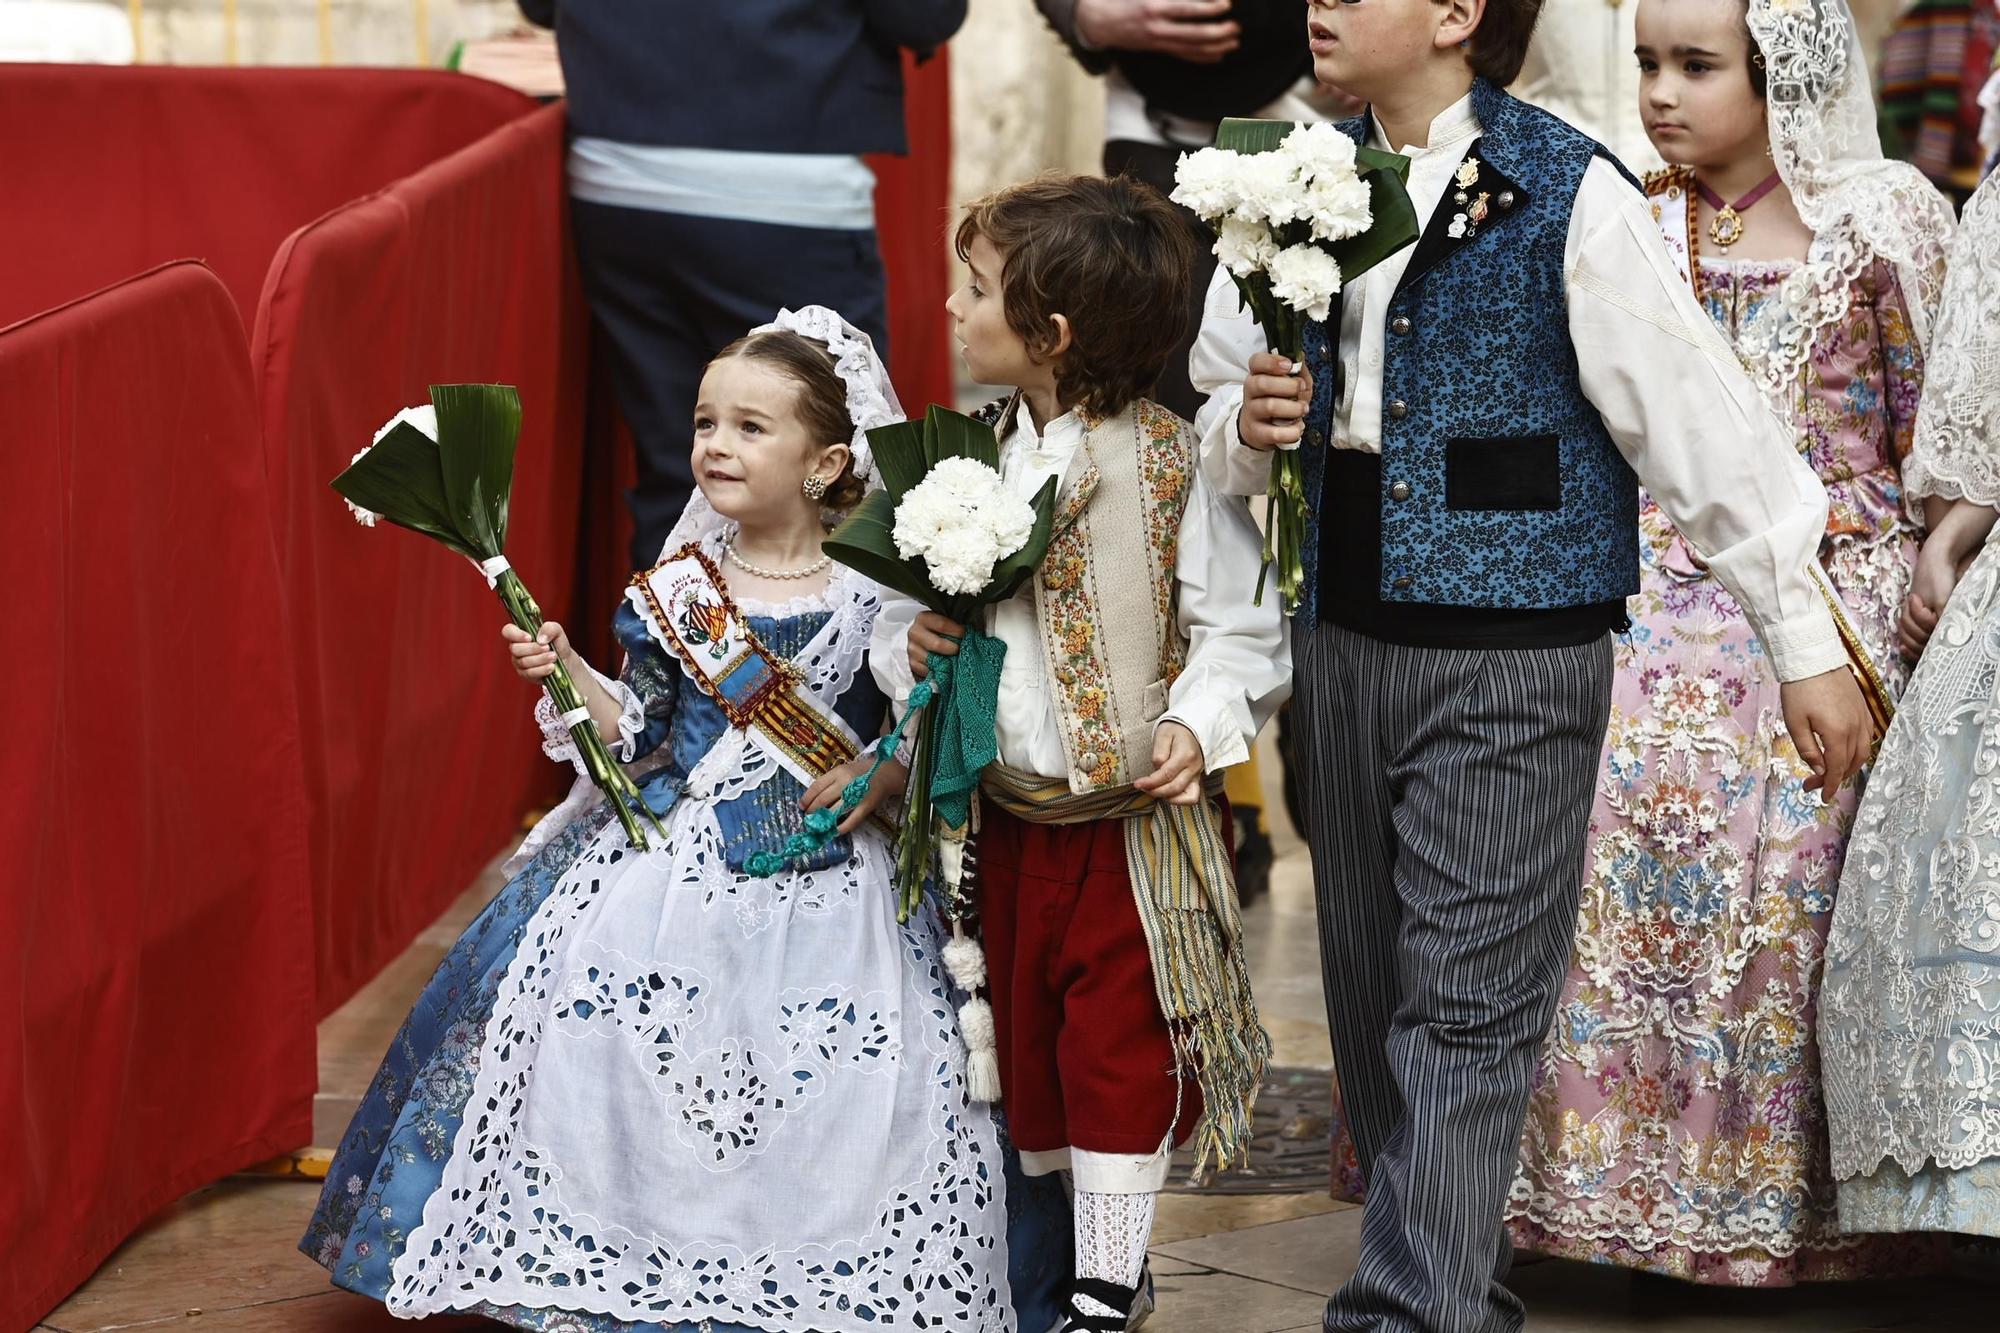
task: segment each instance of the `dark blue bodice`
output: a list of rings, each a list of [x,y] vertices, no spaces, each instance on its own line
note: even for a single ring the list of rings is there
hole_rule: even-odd
[[[650,807],[664,815],[685,793],[688,776],[731,726],[718,704],[695,684],[671,653],[658,642],[629,603],[623,603],[614,617],[614,632],[628,659],[621,678],[643,701],[648,725],[636,742],[634,759],[666,747],[667,763],[643,779],[640,787]],[[782,770],[750,790],[717,803],[715,812],[729,869],[740,872],[750,854],[777,847],[801,825],[804,785]],[[778,657],[797,660],[831,619],[831,612],[817,611],[779,619],[753,615],[745,617],[752,631]],[[834,705],[834,711],[865,741],[879,735],[888,704],[864,665]],[[844,863],[853,854],[849,839],[842,835],[796,867],[806,871]]]

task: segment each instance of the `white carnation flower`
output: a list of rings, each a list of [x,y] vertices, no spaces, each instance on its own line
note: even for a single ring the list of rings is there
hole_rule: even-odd
[[[1243,156],[1235,151],[1210,147],[1183,155],[1176,166],[1176,184],[1170,198],[1208,221],[1215,222],[1229,214],[1238,204],[1237,185]]]
[[[1353,140],[1330,123],[1317,122],[1298,126],[1283,140],[1279,151],[1296,165],[1300,175],[1306,177],[1352,175],[1356,172],[1356,148]]]
[[[1331,241],[1341,240],[1362,234],[1372,223],[1371,195],[1367,185],[1357,176],[1315,178],[1303,191],[1300,215],[1310,223],[1312,235],[1317,239]]]
[[[1236,183],[1236,204],[1230,216],[1245,222],[1267,222],[1273,226],[1281,226],[1298,218],[1301,200],[1298,175],[1293,163],[1279,152],[1243,155]]]
[[[1312,244],[1299,244],[1282,249],[1273,259],[1268,267],[1274,297],[1317,321],[1324,321],[1330,313],[1332,299],[1341,289],[1342,277],[1338,263],[1329,253]]]
[[[434,441],[438,439],[438,429],[434,405],[427,403],[401,410],[374,433],[370,445],[355,453],[350,460],[350,466],[366,455],[372,447],[388,435],[398,423],[407,422]],[[345,499],[347,506],[357,522],[366,527],[375,527],[381,515]]]
[[[1230,218],[1220,224],[1213,252],[1217,259],[1227,271],[1238,277],[1247,277],[1266,268],[1278,252],[1278,244],[1266,224]]]
[[[985,590],[992,578],[993,569],[1001,555],[998,545],[987,531],[975,524],[954,533],[950,539],[926,557],[932,583],[941,591],[953,595],[975,595]]]
[[[895,511],[893,535],[899,555],[906,559],[922,557],[938,590],[953,595],[973,595],[984,591],[991,582],[994,564],[1024,547],[1036,521],[1032,506],[1006,489],[998,471],[968,457],[943,460],[903,497]]]
[[[431,402],[401,410],[376,432],[370,444],[379,443],[397,424],[407,422],[435,442],[438,438],[438,426],[435,406]]]

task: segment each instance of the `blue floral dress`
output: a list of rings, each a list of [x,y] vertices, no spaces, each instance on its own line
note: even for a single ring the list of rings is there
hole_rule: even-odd
[[[931,920],[897,924],[887,837],[871,824],[770,881],[742,874],[744,860],[798,828],[802,786],[753,729],[735,728],[628,605],[614,623],[628,661],[613,687],[624,705],[620,759],[654,764],[640,788],[670,835],[646,854],[632,850],[602,803],[531,836],[525,864],[458,941],[416,1003],[339,1148],[302,1248],[346,1288],[379,1298],[402,1317],[463,1310],[550,1333],[662,1332],[871,1333],[882,1328],[1012,1330],[1003,1154],[993,1115],[966,1098],[964,1057]],[[885,706],[864,665],[877,594],[865,580],[839,571],[824,595],[773,608],[742,604],[751,629],[857,737],[876,734]],[[1066,1271],[1066,1201],[1037,1194],[1015,1200],[1027,1299],[1040,1323]],[[562,729],[542,710],[551,753],[564,754]]]

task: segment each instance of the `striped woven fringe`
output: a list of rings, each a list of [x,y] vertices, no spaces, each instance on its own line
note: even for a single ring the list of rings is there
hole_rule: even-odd
[[[1226,1169],[1247,1159],[1253,1107],[1272,1052],[1257,1012],[1246,963],[1233,865],[1212,795],[1193,806],[1164,805],[1131,785],[1078,795],[1061,779],[1048,779],[993,765],[985,771],[981,788],[1002,810],[1029,823],[1063,824],[1123,819],[1129,873],[1152,964],[1157,997],[1174,1042],[1177,1077],[1194,1076],[1203,1092],[1203,1114],[1193,1136],[1196,1161],[1191,1177],[1198,1185],[1212,1167]]]

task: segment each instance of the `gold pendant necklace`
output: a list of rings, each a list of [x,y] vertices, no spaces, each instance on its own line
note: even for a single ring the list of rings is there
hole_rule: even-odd
[[[1742,215],[1780,184],[1780,175],[1774,171],[1758,185],[1733,204],[1727,202],[1697,178],[1696,187],[1700,196],[1715,211],[1708,228],[1710,238],[1725,258],[1730,247],[1739,242],[1744,234]]]

